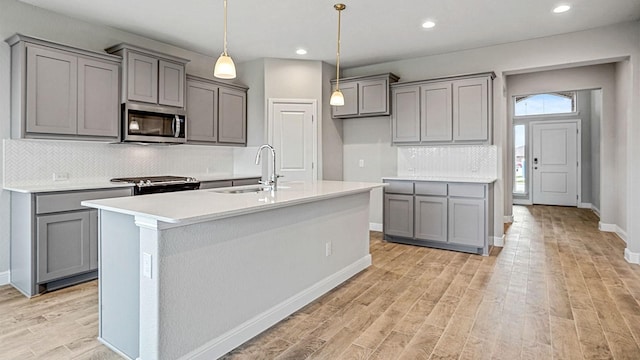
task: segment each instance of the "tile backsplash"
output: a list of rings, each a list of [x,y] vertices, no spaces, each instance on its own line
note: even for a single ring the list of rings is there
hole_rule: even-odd
[[[494,145],[467,145],[465,146],[442,146],[398,147],[398,176],[429,176],[472,177],[497,177],[497,147]]]
[[[108,144],[91,142],[5,139],[3,143],[4,185],[45,185],[53,182],[53,173],[68,174],[68,182],[87,182],[107,180],[114,177],[156,175],[173,175],[184,176],[209,173],[213,174],[220,173],[228,174],[234,172],[233,155],[234,151],[232,147],[221,147],[186,145],[174,145],[170,146],[154,145],[145,146],[141,145],[121,143]]]

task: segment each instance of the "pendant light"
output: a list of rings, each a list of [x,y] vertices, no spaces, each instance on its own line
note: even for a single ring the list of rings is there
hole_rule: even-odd
[[[234,79],[236,76],[236,71],[234,63],[232,59],[227,52],[227,0],[224,0],[224,37],[223,52],[220,56],[216,62],[214,69],[214,77],[224,79]]]
[[[344,97],[339,87],[340,69],[340,43],[341,39],[340,35],[341,31],[341,11],[345,9],[346,5],[338,3],[333,6],[338,12],[338,21],[337,44],[337,51],[336,74],[337,72],[336,89],[332,94],[330,100],[330,105],[337,106],[344,106]]]

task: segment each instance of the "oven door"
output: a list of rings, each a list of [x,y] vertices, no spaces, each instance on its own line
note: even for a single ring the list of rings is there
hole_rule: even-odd
[[[152,107],[135,104],[124,104],[123,122],[123,141],[130,142],[180,143],[186,143],[186,118],[185,113],[176,109],[156,107]]]

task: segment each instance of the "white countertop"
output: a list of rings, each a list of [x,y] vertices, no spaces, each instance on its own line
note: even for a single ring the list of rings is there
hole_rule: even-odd
[[[65,181],[51,182],[44,184],[37,184],[33,185],[27,184],[12,184],[3,186],[3,190],[25,193],[60,192],[61,191],[86,190],[110,188],[130,187],[134,184],[122,183],[112,183],[106,179],[104,180],[70,181]],[[258,174],[229,174],[222,173],[218,174],[180,174],[180,176],[193,177],[201,181],[212,181],[233,180],[251,178],[258,178],[262,176]]]
[[[278,191],[272,192],[264,191],[257,193],[248,193],[236,194],[220,193],[220,189],[211,189],[155,194],[140,196],[84,201],[80,204],[84,206],[121,213],[168,223],[192,223],[239,215],[282,207],[289,206],[368,191],[374,188],[385,186],[381,183],[348,182],[334,181],[319,181],[315,182],[280,182]],[[241,189],[247,187],[235,187],[232,189]]]
[[[400,177],[383,177],[382,180],[389,180],[412,181],[422,181],[445,182],[473,183],[489,184],[495,182],[498,178],[488,177],[462,177],[440,176],[404,176]]]

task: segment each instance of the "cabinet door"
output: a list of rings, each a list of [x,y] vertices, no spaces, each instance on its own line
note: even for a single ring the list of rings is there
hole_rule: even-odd
[[[358,114],[358,82],[340,82],[340,89],[343,93],[345,104],[342,106],[332,106],[332,117],[344,117]]]
[[[60,278],[77,274],[90,270],[90,243],[91,239],[90,210],[80,212],[67,213],[37,216],[37,257],[38,271],[37,282],[41,283]]]
[[[98,210],[93,209],[89,211],[89,248],[90,257],[89,255],[89,270],[94,270],[98,269]]]
[[[420,87],[414,87],[392,88],[392,98],[394,110],[392,116],[392,135],[394,143],[413,142],[420,142]]]
[[[27,47],[26,100],[27,104],[26,113],[26,132],[57,134],[75,134],[77,122],[77,92],[78,88],[77,77],[77,57],[58,51],[36,47]]]
[[[389,87],[386,79],[377,79],[375,80],[370,80],[360,81],[358,84],[358,105],[359,115],[388,113]]]
[[[485,199],[449,198],[449,243],[479,247],[484,246],[485,238]]]
[[[420,118],[421,124],[421,140],[426,142],[433,141],[451,141],[452,137],[452,85],[449,81],[444,83],[436,83],[421,86],[421,114]]]
[[[118,137],[119,121],[119,67],[115,64],[80,58],[78,60],[78,118],[77,133],[81,135],[90,135],[97,136]]]
[[[210,189],[227,187],[231,187],[234,185],[233,184],[232,180],[221,180],[219,181],[202,181],[200,184],[200,188],[198,189]]]
[[[242,144],[246,144],[246,92],[238,90],[223,88],[219,88],[218,103],[219,108],[218,115],[218,138],[219,142],[227,143]]]
[[[183,65],[159,60],[158,99],[158,104],[179,107],[184,107],[185,73],[185,70]]]
[[[415,196],[415,238],[419,239],[444,242],[447,242],[447,218],[448,214],[447,207],[447,197],[419,196]]]
[[[213,143],[217,142],[218,112],[217,106],[218,100],[218,87],[212,84],[194,81],[188,81],[187,86],[187,141],[209,142]]]
[[[384,233],[390,235],[412,238],[414,233],[414,199],[412,195],[404,195],[384,194]]]
[[[158,59],[133,52],[128,52],[127,75],[127,95],[129,100],[145,102],[154,104],[158,102]]]
[[[488,78],[473,78],[453,82],[453,140],[470,141],[484,141],[488,140]]]

